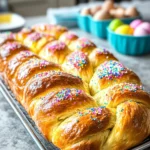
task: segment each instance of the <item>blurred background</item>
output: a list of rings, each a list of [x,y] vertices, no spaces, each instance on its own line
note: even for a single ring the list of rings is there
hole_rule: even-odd
[[[0,10],[1,12],[6,11],[11,11],[22,15],[26,17],[29,16],[34,16],[45,15],[47,9],[50,8],[57,8],[62,7],[73,6],[77,5],[81,3],[86,3],[90,2],[99,1],[103,2],[105,0],[0,0]],[[113,0],[118,3],[121,2],[126,2],[124,1],[131,2],[136,2],[138,1],[142,3],[142,2],[146,1],[150,1],[150,0],[117,0]]]

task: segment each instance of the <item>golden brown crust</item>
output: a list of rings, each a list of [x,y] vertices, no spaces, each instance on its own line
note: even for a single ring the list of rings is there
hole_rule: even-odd
[[[89,137],[89,139],[86,139],[80,142],[70,146],[70,147],[63,149],[66,150],[86,150],[84,149],[89,150],[100,150],[100,144],[101,146],[100,141],[100,139],[98,137],[96,138],[91,137],[91,141]]]
[[[9,60],[10,59],[16,54],[23,50],[28,50],[28,48],[20,43],[15,41],[11,42],[8,42],[4,44],[0,47],[0,59],[1,63],[0,72],[4,71],[4,67],[5,68],[7,63]]]
[[[61,70],[61,67],[60,69],[59,65],[49,62],[47,62],[47,61],[36,58],[32,58],[30,59],[21,65],[18,69],[15,74],[15,79],[17,80],[15,80],[19,86],[22,86],[26,84],[27,80],[36,74],[40,72],[40,73],[44,71],[55,70]]]
[[[78,39],[78,37],[75,33],[71,32],[66,32],[62,34],[59,38],[59,40],[63,42],[67,45],[68,45],[68,48],[70,44],[74,41]]]
[[[106,61],[98,67],[93,76],[90,82],[90,84],[91,94],[94,95],[102,90],[107,88],[116,84],[125,83],[125,82],[130,83],[141,84],[139,77],[132,71],[127,68],[122,64],[120,62],[114,61]]]
[[[41,51],[39,54],[39,56],[47,60],[47,61],[51,61],[56,63],[61,64],[63,63],[65,58],[70,52],[65,43],[60,41],[54,40],[56,41],[53,41],[45,45],[45,46]]]
[[[38,127],[39,127],[44,135],[50,140],[51,140],[51,138],[52,126],[68,117],[72,115],[78,110],[83,109],[89,107],[93,107],[97,106],[93,99],[89,96],[82,90],[81,90],[74,88],[66,88],[56,92],[51,92],[46,95],[42,96],[39,97],[41,98],[36,98],[32,103],[32,107],[34,102],[35,106],[38,100],[39,102],[39,103],[36,107],[36,109],[33,106],[31,109],[35,109],[30,111],[34,114],[34,119],[37,120]],[[46,131],[49,130],[49,132]]]
[[[149,109],[145,106],[139,103],[133,102],[129,102],[129,101],[119,105],[117,108],[117,118],[116,123],[109,136],[104,146],[104,150],[108,150],[109,149],[114,150],[118,150],[122,149],[123,146],[125,150],[126,150],[136,145],[141,143],[143,140],[144,139],[150,135],[150,128],[149,124],[150,116],[150,109]]]
[[[6,66],[5,72],[7,79],[7,80],[11,80],[13,75],[14,75],[18,67],[26,61],[30,59],[31,58],[37,58],[39,57],[35,55],[31,52],[27,50],[28,51],[22,51],[17,54],[11,59],[9,60]]]
[[[86,38],[82,38],[84,37],[77,39],[74,43],[73,41],[69,48],[71,49],[69,50],[76,51],[81,51],[87,54],[90,54],[93,50],[94,49],[96,48],[96,45],[88,39]]]
[[[111,121],[112,117],[114,119],[110,110],[106,108],[97,107],[95,108],[89,108],[85,110],[77,112],[75,115],[73,115],[60,124],[53,134],[53,139],[52,141],[62,149],[72,144],[82,140],[83,139],[87,136],[89,136],[100,132],[110,128],[114,126],[115,120],[114,120],[113,124]]]
[[[31,29],[37,32],[42,32],[42,33],[47,31],[53,28],[55,25],[47,24],[36,24],[32,26]]]
[[[74,75],[76,75],[82,78],[83,81],[89,83],[90,80],[93,74],[93,68],[86,54],[80,51],[76,51],[74,52],[73,52],[69,55],[67,56],[65,61],[62,66],[65,71]]]
[[[31,58],[20,66],[15,73],[15,75],[13,81],[15,84],[16,82],[16,92],[22,97],[23,92],[22,92],[24,88],[24,87],[30,79],[31,78],[35,75],[39,73],[41,73],[45,71],[54,70],[58,70],[58,71],[62,69],[56,64],[48,62],[47,61],[36,58]]]
[[[43,47],[48,43],[54,41],[55,39],[51,34],[47,34],[36,32],[32,32],[34,33],[28,34],[29,35],[25,38],[24,43],[24,44],[28,46],[34,53],[38,54]]]
[[[106,61],[113,60],[117,60],[113,55],[113,54],[109,52],[109,51],[104,48],[97,48],[93,50],[89,56],[89,59],[92,64],[94,68],[94,69],[98,67],[98,66]]]
[[[69,146],[66,148],[63,149],[66,150],[86,150],[84,149],[89,150],[101,150],[109,134],[109,131],[107,130],[105,131],[103,131],[98,134],[90,135],[88,138],[88,135],[86,139],[85,137],[82,141],[79,141],[79,142]]]
[[[30,102],[32,99],[33,98],[40,94],[40,93],[44,92],[48,89],[53,91],[68,87],[76,87],[80,89],[84,89],[82,80],[79,78],[70,74],[64,73],[65,72],[53,71],[47,71],[49,72],[45,72],[37,74],[32,78],[26,86],[24,92],[24,98],[23,98],[26,103]]]
[[[60,35],[64,33],[65,32],[67,32],[67,28],[59,25],[44,24],[39,24],[32,26],[32,29],[39,32],[44,33],[49,33],[55,37],[57,40],[60,36]]]
[[[35,31],[29,28],[23,28],[21,31],[16,34],[16,39],[21,42],[24,43],[25,38],[30,34],[34,32]]]
[[[40,111],[46,114],[48,114],[52,116],[54,115],[58,115],[63,112],[66,111],[72,110],[74,107],[79,108],[87,103],[87,104],[93,101],[93,105],[94,104],[94,100],[90,97],[85,94],[83,90],[75,89],[76,88],[69,89],[71,88],[62,89],[62,90],[58,92],[52,92],[47,94],[46,96],[42,97],[41,96],[42,102],[40,106],[38,111]]]
[[[8,42],[12,42],[16,40],[15,35],[16,34],[14,34],[10,32],[11,33],[0,33],[0,46],[1,46],[6,43]]]
[[[143,87],[135,84],[125,83],[120,83],[122,84],[117,84],[106,89],[107,90],[102,91],[99,93],[94,96],[96,97],[94,97],[98,104],[113,108],[115,107],[115,108],[121,103],[123,103],[127,101],[133,101],[144,104],[145,105],[149,108],[150,106],[150,95],[146,92],[143,89]]]
[[[58,25],[57,25],[53,27],[51,31],[51,34],[57,39],[59,39],[60,35],[68,31],[69,30],[65,27]]]

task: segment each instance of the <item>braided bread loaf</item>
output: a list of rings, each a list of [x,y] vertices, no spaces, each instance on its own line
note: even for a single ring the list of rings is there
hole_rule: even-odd
[[[24,29],[11,38],[9,34],[0,45],[0,58],[1,64],[0,72],[4,80],[8,84],[18,100],[25,108],[35,122],[39,129],[46,138],[54,143],[58,147],[63,150],[121,150],[125,150],[137,145],[150,135],[150,95],[144,91],[141,85],[141,81],[135,73],[127,68],[122,64],[109,52],[105,49],[97,48],[95,44],[85,38],[80,38],[72,32],[68,32],[66,28],[58,26],[46,25],[37,25],[29,29]],[[41,59],[40,57],[44,58],[45,60]]]

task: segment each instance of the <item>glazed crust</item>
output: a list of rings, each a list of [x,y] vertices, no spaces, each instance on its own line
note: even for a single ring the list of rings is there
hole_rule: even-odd
[[[71,43],[78,39],[78,37],[75,33],[71,32],[66,32],[62,34],[59,38],[59,40],[63,42],[70,48],[69,45],[70,47]]]
[[[14,74],[15,74],[16,71],[19,66],[30,58],[38,58],[38,56],[36,56],[30,51],[21,51],[21,52],[17,54],[11,59],[10,60],[8,63],[7,65],[6,63],[6,70],[5,70],[7,75],[6,75],[8,79],[5,80],[9,80],[12,79]]]
[[[24,106],[26,110],[35,122],[40,131],[48,140],[53,142],[58,147],[63,150],[119,150],[123,149],[126,150],[137,145],[150,135],[150,95],[143,90],[141,81],[137,75],[118,61],[111,53],[104,49],[96,48],[95,44],[85,38],[79,38],[75,36],[70,40],[70,33],[68,33],[66,28],[56,25],[50,25],[46,24],[34,26],[31,30],[15,35],[21,41],[19,42],[26,44],[26,47],[18,42],[6,38],[3,43],[0,44],[0,62],[1,60],[0,74],[13,92],[17,100]],[[51,34],[57,39],[63,40],[61,42],[54,39],[50,34]],[[35,40],[30,41],[30,36]],[[47,52],[46,46],[50,46]],[[34,35],[42,35],[37,37]],[[41,59],[42,56],[46,60]],[[63,44],[58,44],[63,41]],[[31,49],[34,53],[30,52]],[[58,62],[62,67],[57,64]]]
[[[10,42],[7,42],[3,44],[0,48],[0,61],[1,63],[0,72],[4,71],[5,68],[7,63],[9,60],[10,59],[16,54],[21,51],[25,50],[29,50],[27,47],[18,42],[14,41]]]
[[[86,38],[80,38],[78,39],[70,45],[70,50],[75,51],[81,51],[89,55],[96,47],[96,45],[88,39]]]
[[[125,149],[129,149],[127,148],[132,147],[137,144],[140,144],[144,137],[148,137],[150,132],[149,121],[150,117],[150,113],[149,108],[148,108],[140,103],[134,102],[129,102],[129,101],[119,105],[117,108],[117,118],[116,123],[109,136],[104,146],[104,150],[112,149],[113,150],[117,150],[122,149],[123,146],[124,148]],[[120,125],[121,123],[121,127]]]
[[[56,123],[57,125],[61,122],[66,118],[67,118],[75,113],[81,109],[84,109],[88,107],[92,107],[97,106],[93,99],[89,96],[82,90],[81,90],[74,88],[65,88],[61,90],[60,90],[57,92],[49,92],[48,94],[41,97],[39,98],[41,99],[36,98],[36,100],[32,102],[32,106],[35,105],[35,106],[31,108],[36,110],[34,110],[34,117],[32,117],[36,120],[40,120],[37,123],[40,128],[41,132],[50,140],[51,140],[53,131],[54,129],[52,128],[56,128]],[[37,101],[41,101],[38,103],[37,105]],[[47,129],[49,129],[49,132],[47,132]],[[42,98],[42,102],[41,100]]]
[[[141,103],[145,105],[149,108],[150,104],[149,98],[150,100],[150,95],[146,92],[143,89],[143,87],[136,84],[124,83],[120,83],[122,84],[117,84],[106,89],[100,92],[94,96],[95,100],[101,105],[113,108],[116,108],[118,105],[127,101],[134,101],[138,103]]]
[[[44,59],[48,61],[54,62],[55,63],[62,64],[64,62],[65,58],[70,52],[70,51],[65,43],[60,41],[54,40],[56,41],[53,41],[45,45],[45,47],[40,51],[39,56]]]
[[[49,72],[45,72],[38,74],[34,76],[33,77],[28,83],[25,88],[24,93],[24,99],[23,97],[24,102],[29,103],[32,99],[33,98],[37,96],[42,92],[44,92],[49,89],[51,91],[56,91],[60,89],[67,87],[74,87],[74,86],[78,88],[79,89],[84,89],[83,83],[81,79],[72,75],[62,72],[55,71],[51,71]],[[61,88],[60,87],[61,85]]]
[[[101,134],[101,132],[110,128],[114,125],[113,123],[115,122],[115,118],[110,110],[106,108],[96,107],[97,108],[93,108],[87,109],[83,111],[79,111],[74,115],[73,115],[64,121],[55,131],[53,136],[53,140],[54,144],[59,145],[60,148],[63,149],[68,145],[69,146],[75,143],[77,143],[81,141],[83,139],[84,141],[84,138],[89,137],[95,134]],[[61,136],[56,136],[59,134]],[[97,146],[98,142],[97,144],[96,142],[96,148]],[[86,148],[86,144],[85,147],[83,148]],[[81,147],[83,147],[82,144]],[[80,143],[78,146],[79,147]],[[92,146],[93,147],[95,144]],[[99,146],[100,148],[100,145]]]
[[[67,28],[59,25],[55,25],[45,24],[38,24],[33,26],[32,25],[32,29],[35,31],[43,33],[47,33],[52,35],[57,39],[59,39],[60,35],[63,34],[63,33],[68,31]]]
[[[112,53],[111,53],[107,50],[104,48],[96,48],[90,53],[89,57],[90,61],[92,64],[94,69],[96,69],[98,66],[106,61],[112,60],[116,60],[118,59],[114,57]]]
[[[17,94],[18,92],[20,96],[21,95],[23,94],[22,90],[30,79],[35,75],[39,73],[39,72],[41,73],[47,71],[54,70],[58,70],[58,71],[62,69],[59,66],[59,65],[53,63],[47,62],[47,61],[35,58],[31,59],[30,59],[24,63],[19,67],[15,73],[15,75],[13,81],[13,83],[14,81],[17,85],[15,89]]]
[[[89,83],[90,80],[93,74],[93,68],[86,54],[80,51],[75,51],[77,52],[73,52],[67,56],[62,66],[64,70],[65,71],[74,75],[81,77],[84,82]]]
[[[107,88],[116,84],[125,83],[125,82],[130,83],[141,84],[141,82],[138,76],[132,71],[127,68],[119,62],[115,61],[106,61],[98,67],[93,76],[91,79],[90,84],[91,94],[94,95],[102,90]]]
[[[11,33],[0,33],[0,46],[1,46],[6,43],[9,42],[11,42],[16,41],[15,34]]]
[[[47,34],[36,32],[31,32],[33,33],[29,33],[26,37],[23,42],[24,44],[29,46],[32,51],[37,54],[41,51],[41,50],[46,44],[55,40],[55,39],[51,34]]]
[[[16,33],[15,37],[16,35],[16,40],[21,41],[23,44],[25,39],[29,34],[30,34],[34,32],[35,31],[29,28],[23,28],[20,32]]]

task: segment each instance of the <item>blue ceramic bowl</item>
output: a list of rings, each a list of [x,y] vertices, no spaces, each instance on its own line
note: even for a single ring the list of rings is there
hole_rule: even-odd
[[[125,35],[117,34],[109,29],[110,28],[107,28],[108,34],[108,40],[110,44],[114,49],[123,54],[130,55],[134,55],[134,56],[138,55],[142,55],[150,53],[150,35],[146,36],[135,36]]]
[[[104,38],[107,38],[107,27],[108,27],[110,23],[113,19],[106,20],[102,20],[98,21],[94,20],[92,16],[89,15],[85,16],[79,14],[81,13],[78,13],[78,26],[83,30],[87,32],[89,32],[98,37],[106,39]],[[124,18],[120,19],[126,24],[130,24],[129,23],[136,19],[140,18],[142,17],[135,17],[133,18]]]

